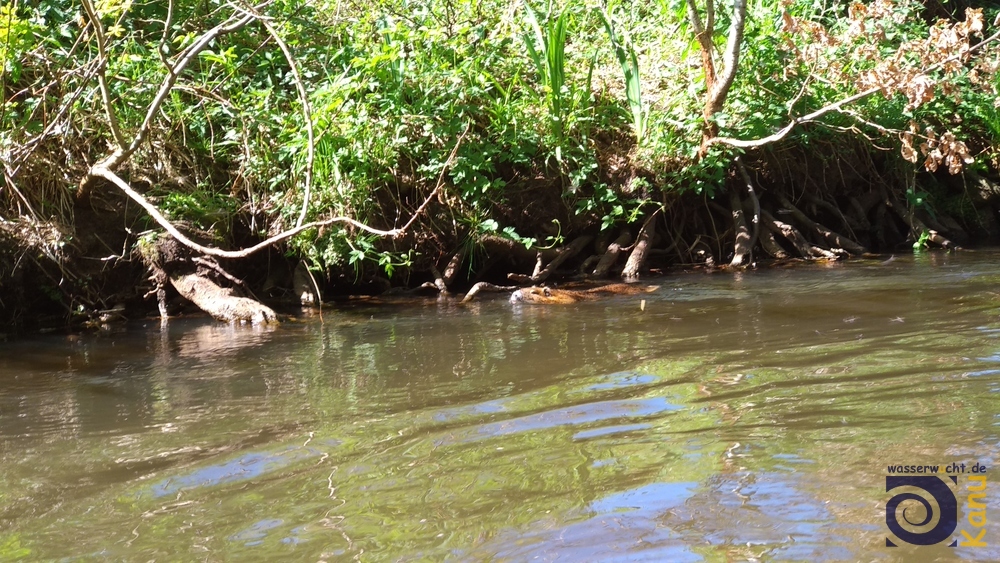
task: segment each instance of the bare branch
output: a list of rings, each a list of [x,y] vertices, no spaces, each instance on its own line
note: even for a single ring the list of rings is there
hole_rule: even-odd
[[[103,178],[113,183],[129,197],[138,204],[162,227],[172,236],[186,246],[200,253],[221,258],[244,258],[273,244],[292,237],[308,229],[338,223],[345,223],[367,232],[380,236],[397,236],[403,233],[403,229],[380,230],[372,228],[348,217],[335,217],[320,221],[311,222],[273,236],[251,247],[236,251],[229,251],[201,245],[191,240],[181,232],[154,206],[140,194],[134,190],[114,172],[106,167],[99,164],[91,169],[91,176]]]
[[[158,48],[158,56],[165,67],[170,67],[166,57],[168,50],[167,44],[169,31],[172,21],[174,5],[174,0],[168,0],[167,14],[165,19],[159,47]]]
[[[166,76],[148,109],[144,120],[138,129],[132,141],[127,146],[123,143],[97,166],[94,171],[99,167],[105,168],[109,171],[113,170],[132,155],[145,140],[150,130],[154,118],[182,72],[193,59],[216,39],[224,35],[237,31],[254,20],[255,16],[247,14],[241,12],[240,17],[235,14],[222,23],[206,32],[182,52],[177,62],[172,68],[168,67]],[[270,2],[266,2],[254,7],[258,9]]]
[[[110,90],[106,76],[107,60],[106,39],[100,17],[90,0],[82,0],[82,4],[94,29],[94,34],[97,42],[99,59],[97,73],[99,87],[112,135],[119,150],[125,146],[125,139],[121,132],[118,120],[112,104]]]
[[[471,126],[471,122],[469,122],[453,148],[440,173],[436,186],[420,206],[415,211],[407,223],[399,230],[400,234],[406,231],[423,211],[430,202],[437,194],[443,184],[444,176],[446,172],[452,164],[455,157],[460,146]]]
[[[443,168],[436,186],[403,227],[389,230],[375,229],[348,217],[334,217],[301,225],[273,236],[251,247],[235,251],[229,251],[201,245],[191,240],[178,229],[153,205],[144,197],[133,189],[112,170],[101,162],[90,169],[90,176],[103,178],[113,183],[130,198],[137,203],[165,230],[185,246],[203,254],[223,258],[243,258],[276,243],[294,236],[308,229],[338,223],[344,223],[374,235],[386,237],[397,237],[402,236],[435,196],[443,184],[444,175],[457,153],[458,149],[468,130],[469,125],[458,140]]]
[[[700,37],[704,34],[705,30],[696,6],[694,0],[687,0],[686,3],[688,10],[689,19],[696,37],[700,42]]]

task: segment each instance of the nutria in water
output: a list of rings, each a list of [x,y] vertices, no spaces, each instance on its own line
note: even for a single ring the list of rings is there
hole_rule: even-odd
[[[575,303],[580,301],[595,300],[610,295],[633,295],[655,291],[660,286],[648,286],[631,284],[617,283],[584,290],[557,289],[535,286],[520,289],[513,292],[508,300],[512,303],[564,304]]]

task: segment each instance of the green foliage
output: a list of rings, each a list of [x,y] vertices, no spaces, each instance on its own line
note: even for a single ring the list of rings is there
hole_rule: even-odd
[[[590,213],[604,213],[600,218],[600,227],[602,231],[607,230],[618,224],[623,223],[629,224],[634,223],[640,219],[640,213],[643,207],[648,201],[642,198],[631,197],[611,188],[607,184],[600,183],[594,186],[594,193],[592,197],[578,200],[576,210],[577,214]],[[631,188],[641,188],[645,180],[636,180]]]
[[[567,209],[577,212],[573,229],[607,229],[640,220],[645,204],[666,192],[716,193],[727,181],[733,152],[716,147],[699,157],[705,90],[697,44],[687,24],[686,4],[679,0],[601,5],[581,0],[520,1],[474,0],[344,2],[289,0],[267,5],[265,14],[292,51],[307,92],[315,135],[312,190],[307,206],[308,220],[344,215],[382,229],[402,226],[440,181],[442,187],[415,227],[426,231],[416,238],[455,245],[492,233],[529,246],[556,244],[560,236],[550,238],[541,227],[562,215],[554,208],[532,217],[536,230],[504,224],[512,206],[540,184],[560,191]],[[132,179],[148,179],[155,199],[169,216],[220,234],[244,220],[262,237],[294,224],[303,206],[309,140],[290,65],[259,23],[215,40],[186,70],[154,119],[154,132],[129,163]],[[4,147],[29,147],[42,157],[7,163],[20,170],[19,185],[44,186],[27,194],[35,207],[72,217],[71,198],[87,165],[106,156],[111,140],[105,109],[88,70],[98,51],[92,35],[82,34],[79,3],[56,1],[0,5],[0,55],[4,96],[0,120],[0,140]],[[741,67],[723,111],[715,116],[723,136],[761,138],[793,119],[856,92],[846,81],[823,80],[794,54],[805,45],[782,30],[783,10],[838,34],[849,26],[842,7],[802,0],[789,3],[750,3]],[[174,1],[168,26],[168,4],[107,0],[97,7],[110,40],[107,67],[114,111],[127,137],[137,130],[170,64],[206,30],[223,22],[233,8],[220,0]],[[912,120],[969,139],[981,167],[1000,162],[1000,120],[992,92],[968,73],[955,93],[909,111],[902,96],[874,96],[796,132],[785,141],[807,145],[823,136],[864,134],[881,142],[899,142],[884,130],[905,129]],[[391,275],[412,262],[418,249],[400,250],[394,242],[335,225],[298,234],[288,248],[320,268],[338,266],[360,273],[369,265]],[[877,47],[888,54],[900,44],[928,35],[917,4],[902,2]],[[859,44],[810,45],[849,74],[870,70],[871,62],[856,56]],[[728,8],[717,11],[715,44],[723,46],[729,21]],[[647,185],[614,183],[620,177],[652,177]],[[994,90],[1000,86],[992,76],[978,78]]]
[[[8,73],[11,80],[15,82],[19,79],[22,65],[20,59],[22,53],[30,47],[32,36],[41,30],[41,26],[35,21],[20,18],[15,9],[16,3],[0,5],[0,65],[0,75],[6,83]]]
[[[202,229],[229,232],[229,225],[225,223],[229,221],[235,213],[236,202],[233,198],[226,195],[203,190],[187,193],[175,191],[167,193],[159,202],[159,206],[171,220],[182,220],[192,223]]]
[[[914,253],[920,253],[925,251],[929,248],[930,236],[930,232],[926,230],[922,230],[919,237],[912,245]]]

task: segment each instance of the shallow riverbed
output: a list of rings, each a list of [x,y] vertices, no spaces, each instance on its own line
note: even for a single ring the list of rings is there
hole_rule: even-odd
[[[68,337],[45,336],[0,345],[0,558],[145,561],[245,560],[480,561],[709,561],[1000,560],[1000,471],[1000,252],[922,255],[741,273],[680,274],[651,281],[663,287],[649,295],[551,307],[513,306],[500,296],[461,307],[449,302],[341,306],[311,318],[267,330],[223,326],[203,319],[133,325],[123,332]],[[917,547],[895,540],[886,524],[887,466],[967,464],[951,489],[959,503],[956,536],[978,533],[965,507],[972,464],[987,466],[985,547]]]

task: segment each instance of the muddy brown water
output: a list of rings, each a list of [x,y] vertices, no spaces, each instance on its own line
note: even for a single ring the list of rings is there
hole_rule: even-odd
[[[122,332],[77,336],[44,336],[0,345],[0,560],[249,561],[713,561],[1000,560],[1000,471],[1000,252],[923,255],[732,274],[685,274],[661,278],[656,293],[555,307],[511,306],[502,295],[464,308],[447,303],[344,307],[272,330],[227,327],[200,319],[132,326]],[[954,538],[971,531],[966,490],[974,463],[986,468],[985,547],[888,547],[886,474],[890,464],[967,464],[950,489],[959,504]],[[905,518],[919,524],[922,508],[916,505]]]

